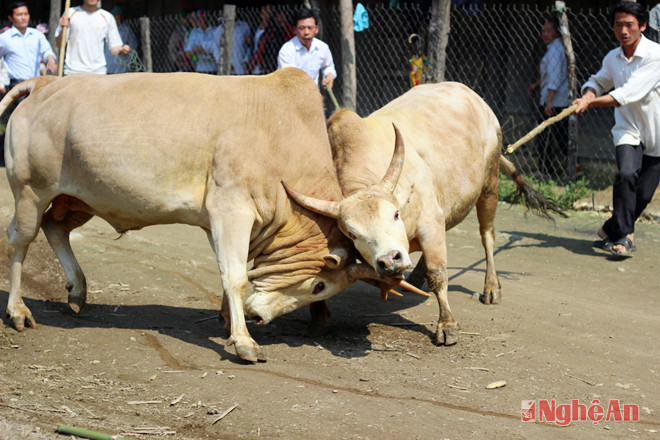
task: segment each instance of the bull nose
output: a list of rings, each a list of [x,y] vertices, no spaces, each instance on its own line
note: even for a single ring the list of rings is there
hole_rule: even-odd
[[[394,250],[385,255],[381,256],[377,260],[377,270],[380,275],[387,275],[389,276],[402,274],[406,268],[406,267],[403,261],[403,257],[400,251]]]

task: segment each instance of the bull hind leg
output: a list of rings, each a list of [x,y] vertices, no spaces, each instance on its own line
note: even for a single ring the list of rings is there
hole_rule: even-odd
[[[86,212],[67,210],[57,197],[53,202],[53,206],[44,215],[41,227],[51,247],[59,260],[67,278],[68,303],[74,313],[79,314],[86,303],[87,289],[85,276],[72,250],[69,238],[70,232],[90,220],[94,216]]]
[[[15,191],[15,213],[7,228],[8,244],[8,258],[10,266],[10,289],[7,308],[7,313],[17,331],[23,331],[27,327],[36,328],[36,323],[30,311],[23,301],[21,291],[21,282],[23,265],[29,246],[37,235],[45,206],[41,206],[38,196],[28,187],[23,187]]]
[[[476,208],[482,244],[485,250],[486,262],[486,273],[483,293],[480,297],[480,301],[485,304],[497,304],[501,302],[501,285],[495,269],[494,256],[494,245],[495,241],[494,226],[495,215],[498,202],[497,188],[498,182],[498,173],[493,173],[484,188],[476,204]]]

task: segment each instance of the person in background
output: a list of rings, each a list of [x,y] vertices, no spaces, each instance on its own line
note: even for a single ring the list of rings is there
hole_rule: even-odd
[[[64,70],[65,75],[81,73],[106,74],[107,70],[104,52],[104,43],[108,45],[112,54],[126,56],[131,52],[131,46],[123,43],[119,34],[114,16],[99,7],[100,0],[83,0],[82,6],[70,8],[68,16],[62,16],[59,21],[59,26],[56,32],[57,44],[59,48],[63,37],[67,37],[67,45],[65,53]],[[68,26],[66,36],[62,35],[63,26]]]
[[[195,71],[191,61],[185,54],[185,47],[190,34],[192,30],[188,12],[183,11],[176,15],[177,20],[177,24],[168,41],[168,58],[172,71],[187,72]]]
[[[48,41],[43,33],[34,28],[28,26],[30,16],[26,2],[17,1],[9,4],[8,9],[8,17],[13,26],[0,35],[0,57],[4,59],[10,81],[9,86],[0,90],[0,92],[5,93],[18,83],[40,75],[40,63],[42,58],[46,61],[47,69],[56,74],[57,68],[55,55]]]
[[[313,11],[309,9],[300,9],[295,16],[295,36],[284,44],[278,53],[278,69],[286,67],[296,67],[306,72],[318,85],[319,74],[322,75],[321,85],[332,88],[334,80],[337,76],[331,52],[327,44],[315,38],[318,32],[318,25],[316,17]]]
[[[209,26],[208,21],[207,12],[203,10],[199,10],[194,14],[195,26],[191,33],[184,49],[187,58],[192,60],[196,73],[217,74],[218,66],[216,55],[219,51],[219,47],[216,48],[215,29]]]
[[[48,40],[49,27],[47,23],[39,23],[35,28],[43,34],[46,38]],[[44,76],[48,74],[48,69],[46,65],[46,61],[42,56],[40,59],[40,72],[41,76]]]
[[[652,199],[660,181],[660,44],[651,41],[642,34],[647,26],[646,9],[641,4],[630,1],[623,1],[614,6],[610,17],[615,36],[621,45],[604,56],[601,69],[582,86],[582,97],[572,101],[578,106],[575,113],[580,114],[591,108],[600,107],[614,107],[615,123],[611,131],[615,147],[618,170],[613,186],[613,211],[611,216],[596,233],[601,238],[592,244],[617,256],[626,256],[635,249],[634,240],[634,224]]]
[[[124,22],[126,11],[124,7],[116,6],[111,11],[116,21],[118,31],[123,43],[127,44],[133,50],[138,50],[138,40],[130,26]],[[106,43],[104,50],[108,75],[109,74],[113,74],[131,72],[128,66],[119,62],[117,56],[112,54],[108,45]]]
[[[654,41],[660,43],[660,3],[657,3],[649,12],[649,18],[648,22],[649,28],[647,31],[649,38]]]
[[[546,52],[540,63],[540,79],[528,87],[528,92],[533,95],[536,91],[540,91],[539,98],[539,123],[559,113],[569,105],[568,71],[564,47],[561,40],[557,18],[550,18],[545,21],[542,27],[541,35],[546,47]],[[560,171],[567,160],[568,148],[568,119],[563,119],[542,132],[537,136],[537,143],[539,147],[540,165],[541,172],[545,175],[561,175]],[[553,149],[551,140],[554,136],[558,148]]]
[[[26,1],[14,1],[7,7],[7,14],[12,27],[0,34],[0,57],[3,61],[7,75],[7,82],[2,84],[0,91],[3,95],[20,82],[41,75],[40,67],[41,59],[46,60],[47,71],[57,72],[57,67],[55,55],[48,41],[42,32],[28,26],[30,16]],[[4,112],[0,121],[3,126],[0,138],[0,146],[2,150],[0,156],[0,166],[4,166],[4,129],[15,106],[14,105]]]
[[[289,20],[284,10],[275,11],[273,4],[266,4],[261,8],[260,13],[261,21],[255,32],[253,40],[254,47],[248,70],[252,74],[264,74],[274,72],[277,68],[277,63],[278,53],[283,44],[295,36],[295,27],[289,23]]]

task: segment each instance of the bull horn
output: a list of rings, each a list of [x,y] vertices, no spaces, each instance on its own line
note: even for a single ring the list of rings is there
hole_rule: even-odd
[[[300,205],[305,208],[312,211],[326,216],[335,219],[339,218],[339,203],[331,201],[327,201],[304,195],[296,191],[285,182],[281,180],[281,182],[289,196]]]
[[[402,279],[392,279],[382,280],[380,277],[372,267],[363,263],[355,263],[348,266],[349,277],[354,281],[359,279],[370,284],[374,284],[372,280],[377,280],[379,285],[378,287],[384,288],[388,290],[397,286],[409,291],[423,296],[430,297],[431,295],[424,291],[416,287]],[[391,285],[386,288],[382,284],[386,283]],[[382,293],[385,298],[387,296]]]
[[[380,183],[390,192],[393,192],[399,179],[402,170],[405,157],[405,152],[404,143],[400,132],[395,124],[392,123],[395,133],[395,145],[393,155],[388,169]]]

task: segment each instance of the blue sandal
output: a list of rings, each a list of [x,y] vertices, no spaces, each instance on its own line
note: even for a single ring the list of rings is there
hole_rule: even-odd
[[[635,245],[633,243],[629,238],[625,236],[612,243],[612,246],[616,245],[620,245],[624,247],[624,252],[617,252],[612,248],[610,248],[610,252],[615,256],[620,257],[632,257],[632,255],[628,255],[636,249]]]

